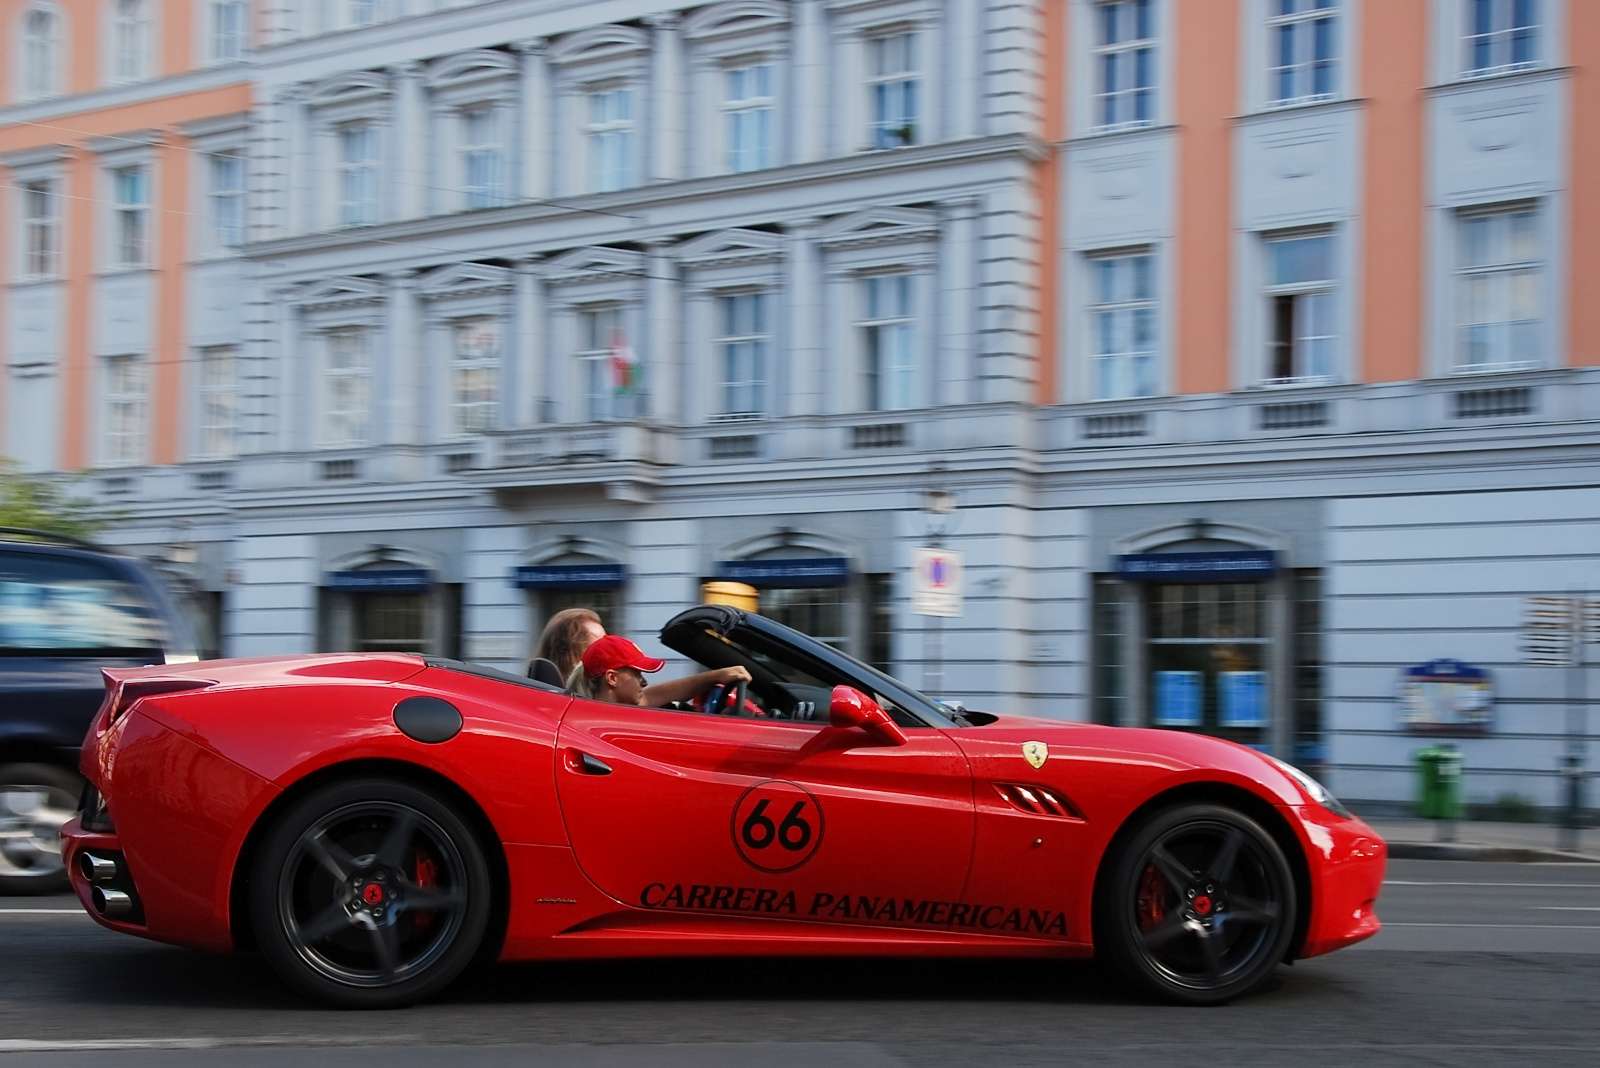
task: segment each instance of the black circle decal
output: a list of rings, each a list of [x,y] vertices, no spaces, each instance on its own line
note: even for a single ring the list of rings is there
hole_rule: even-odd
[[[732,813],[731,832],[734,846],[744,860],[759,871],[776,874],[793,870],[808,862],[820,846],[824,830],[823,812],[815,796],[798,784],[782,780],[766,780],[750,786],[741,796]]]
[[[463,720],[458,708],[441,699],[423,696],[408,697],[398,703],[393,714],[396,725],[400,731],[416,741],[432,744],[442,743],[452,738],[462,729]]]

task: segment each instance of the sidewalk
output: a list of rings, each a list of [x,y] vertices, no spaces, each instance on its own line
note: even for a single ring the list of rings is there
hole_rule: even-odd
[[[1453,841],[1447,841],[1441,833],[1450,831],[1438,821],[1419,819],[1372,818],[1365,820],[1388,842],[1390,858],[1533,862],[1558,861],[1600,863],[1600,828],[1580,829],[1577,852],[1564,851],[1562,847],[1568,833],[1562,828],[1547,823],[1497,823],[1462,820],[1454,824]]]

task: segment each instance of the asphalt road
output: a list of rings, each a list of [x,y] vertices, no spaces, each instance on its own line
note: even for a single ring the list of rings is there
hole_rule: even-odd
[[[1329,1065],[1592,1065],[1600,1062],[1600,866],[1395,861],[1379,907],[1387,930],[1363,946],[1282,969],[1268,991],[1223,1008],[1199,1010],[1144,1004],[1110,988],[1092,966],[1031,962],[687,961],[499,966],[445,1001],[389,1013],[320,1010],[286,993],[257,957],[224,958],[146,943],[101,930],[64,898],[0,898],[0,1068],[76,1065],[322,1067],[380,1062],[387,1068],[734,1066],[889,1068],[897,1066],[1106,1064]]]

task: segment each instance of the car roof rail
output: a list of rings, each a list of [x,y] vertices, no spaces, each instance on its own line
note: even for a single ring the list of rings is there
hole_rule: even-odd
[[[58,532],[37,530],[28,528],[0,526],[0,540],[9,540],[15,538],[62,545],[99,552],[110,552],[106,547],[76,536]]]

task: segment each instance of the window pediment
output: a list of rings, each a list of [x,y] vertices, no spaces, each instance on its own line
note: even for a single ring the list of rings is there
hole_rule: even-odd
[[[386,298],[384,287],[377,281],[365,278],[347,276],[315,281],[306,286],[294,299],[294,303],[307,310],[324,311],[365,306],[382,303]]]
[[[559,67],[613,60],[647,53],[650,46],[649,35],[643,30],[632,26],[608,25],[584,30],[564,38],[550,51],[550,62]]]
[[[723,39],[785,28],[790,21],[787,5],[773,0],[730,0],[698,11],[685,21],[683,33],[686,39],[697,42],[719,41]]]
[[[313,108],[319,108],[376,101],[387,97],[391,91],[387,76],[377,72],[363,71],[342,73],[312,86],[306,94],[306,103]]]
[[[421,299],[430,301],[468,298],[509,293],[514,289],[515,271],[490,264],[466,263],[446,266],[431,272],[422,279],[418,292]]]
[[[428,67],[425,77],[428,88],[435,90],[451,89],[477,85],[485,82],[516,77],[517,65],[515,57],[499,50],[484,49],[445,57],[434,62]]]
[[[783,256],[783,239],[779,234],[734,228],[703,235],[679,246],[677,257],[684,266],[691,269],[775,262]]]
[[[644,254],[638,251],[601,246],[594,246],[572,250],[547,261],[543,272],[546,279],[551,285],[572,285],[602,283],[616,283],[635,279],[642,280],[646,272],[646,260]]]
[[[819,234],[819,245],[828,250],[863,248],[892,244],[929,241],[937,238],[939,230],[938,217],[934,211],[923,209],[882,207],[866,209],[838,219],[824,227]]]

